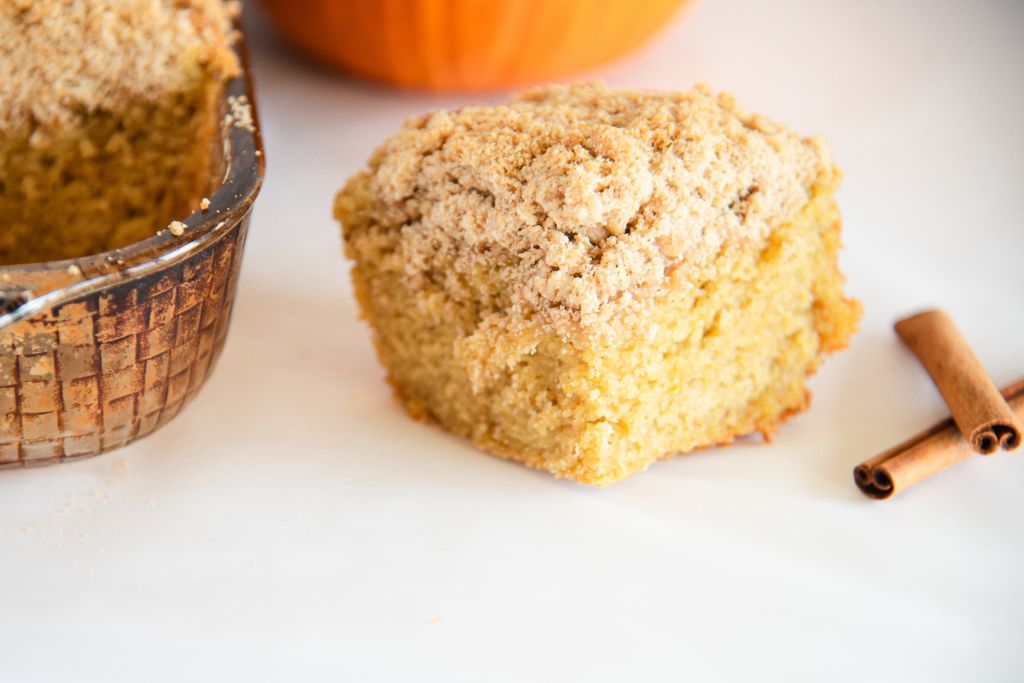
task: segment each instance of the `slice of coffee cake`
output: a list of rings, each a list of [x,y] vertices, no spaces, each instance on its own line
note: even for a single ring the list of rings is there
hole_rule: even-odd
[[[486,451],[589,484],[609,484],[643,469],[661,457],[731,440],[752,430],[770,434],[784,417],[808,407],[805,380],[827,352],[843,347],[856,327],[860,305],[844,296],[836,258],[840,243],[840,217],[832,195],[840,179],[824,146],[738,107],[731,97],[700,88],[688,93],[630,92],[587,84],[530,91],[505,105],[436,113],[410,120],[336,196],[335,214],[342,224],[356,294],[390,380],[409,412],[469,438]]]

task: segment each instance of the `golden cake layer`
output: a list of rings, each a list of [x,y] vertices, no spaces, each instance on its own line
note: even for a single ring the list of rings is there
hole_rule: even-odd
[[[230,44],[231,3],[210,0],[13,0],[0,3],[0,264],[43,261],[97,253],[148,237],[173,219],[189,214],[209,187],[213,144],[217,137],[224,81],[239,70]]]
[[[844,297],[838,263],[840,217],[832,195],[840,179],[824,145],[738,107],[729,95],[716,96],[703,87],[686,93],[631,92],[583,84],[533,90],[502,106],[466,108],[414,118],[374,153],[367,171],[352,177],[336,198],[357,297],[390,380],[409,412],[469,438],[486,451],[589,484],[609,484],[644,469],[659,458],[729,441],[754,430],[769,434],[783,418],[808,406],[805,380],[826,352],[843,347],[856,327],[860,305]]]

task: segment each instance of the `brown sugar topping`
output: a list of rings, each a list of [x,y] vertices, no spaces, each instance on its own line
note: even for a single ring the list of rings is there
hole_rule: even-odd
[[[200,66],[224,76],[235,74],[239,65],[229,46],[230,18],[235,4],[212,0],[92,0],[85,2],[70,0],[8,0],[0,4],[0,133],[32,124],[71,123],[78,114],[108,109],[122,101],[138,99],[153,100],[162,93],[175,91],[195,79]]]
[[[364,203],[361,223],[372,230],[401,231],[400,252],[411,287],[429,281],[459,282],[452,270],[473,282],[475,272],[496,274],[507,313],[529,316],[538,312],[552,321],[592,325],[607,321],[617,308],[646,300],[664,290],[672,274],[708,266],[729,240],[762,240],[773,225],[790,218],[809,200],[815,182],[833,171],[825,146],[739,108],[729,94],[715,96],[704,86],[683,94],[613,90],[597,83],[532,90],[502,106],[476,106],[414,118],[373,154],[369,174],[356,178],[337,200]],[[458,299],[456,283],[449,294]]]

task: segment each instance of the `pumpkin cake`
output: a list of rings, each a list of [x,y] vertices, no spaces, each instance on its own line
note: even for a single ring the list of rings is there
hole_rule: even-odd
[[[809,406],[805,381],[826,353],[844,347],[857,325],[860,304],[844,296],[837,261],[841,221],[833,195],[840,178],[824,145],[740,108],[728,94],[716,96],[703,86],[686,93],[632,92],[582,84],[533,90],[501,106],[442,111],[412,119],[372,155],[368,170],[353,177],[337,195],[333,211],[341,222],[356,295],[392,385],[410,413],[471,439],[485,451],[588,484],[605,485],[642,470],[660,458],[718,444],[757,430],[768,437],[784,418]]]
[[[240,69],[230,45],[233,4],[212,0],[13,0],[0,3],[0,264],[35,262],[96,254],[148,237],[177,217],[190,214],[210,184],[212,148],[217,136],[224,83]]]

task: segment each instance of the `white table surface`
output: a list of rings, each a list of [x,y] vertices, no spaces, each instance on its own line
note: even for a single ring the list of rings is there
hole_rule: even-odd
[[[436,107],[502,97],[404,94],[314,69],[282,47],[255,12],[249,15],[269,172],[255,216],[229,343],[210,384],[181,416],[153,437],[116,453],[72,465],[0,473],[0,681],[351,680],[355,681],[692,680],[1024,681],[1024,453],[974,459],[885,503],[866,500],[850,481],[854,465],[945,415],[943,404],[924,373],[890,330],[897,316],[936,303],[951,311],[999,384],[1024,375],[1024,199],[1024,39],[1022,3],[709,0],[692,10],[643,51],[590,75],[617,85],[683,89],[701,80],[735,92],[741,102],[806,132],[825,135],[847,176],[840,198],[846,221],[843,266],[866,314],[851,349],[831,359],[812,381],[812,410],[786,424],[769,447],[757,439],[672,460],[606,490],[586,488],[480,454],[465,442],[407,419],[389,394],[354,306],[330,206],[334,190],[406,116]]]

